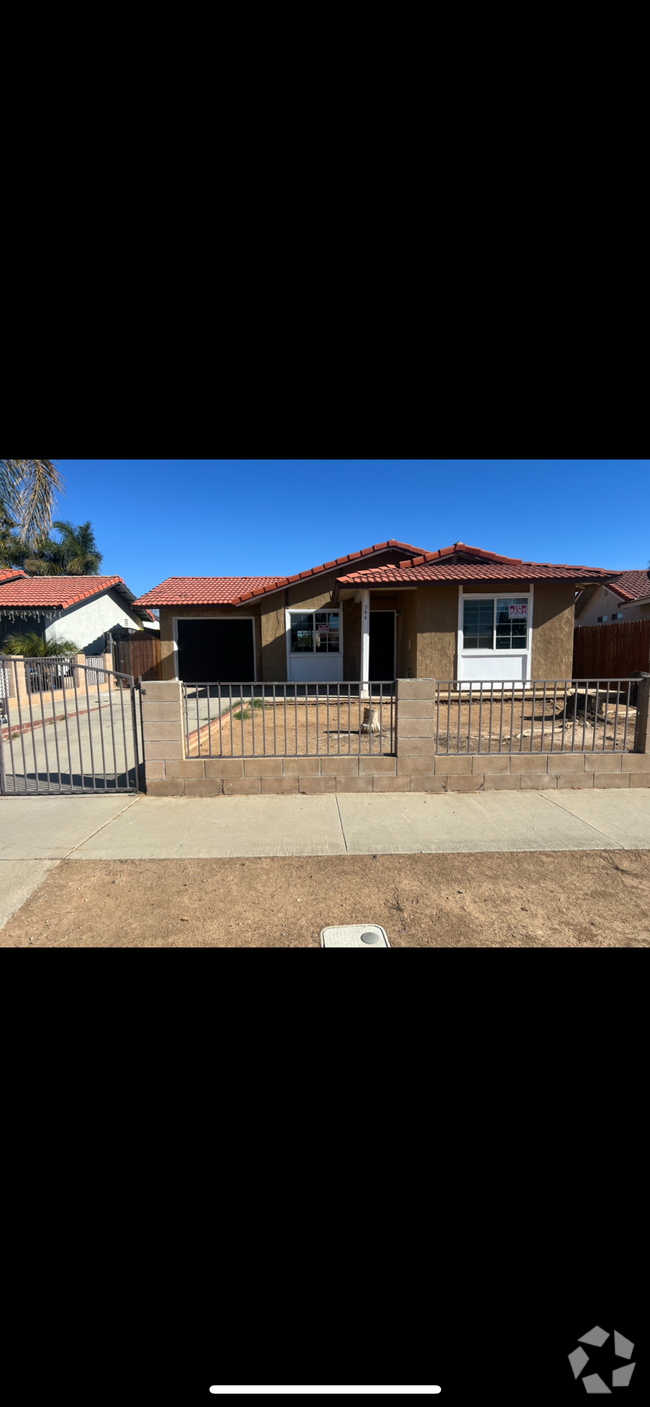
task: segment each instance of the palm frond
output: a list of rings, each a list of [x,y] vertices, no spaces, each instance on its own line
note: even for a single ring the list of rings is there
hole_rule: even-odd
[[[55,493],[63,487],[63,480],[53,461],[46,459],[16,460],[12,459],[0,459],[0,498],[16,519],[20,540],[32,547],[38,538],[46,534],[50,529]]]
[[[63,655],[75,655],[80,653],[79,648],[74,642],[54,640],[48,641],[34,632],[28,632],[23,634],[15,633],[6,639],[3,648],[3,653],[11,655],[20,655],[35,658]]]

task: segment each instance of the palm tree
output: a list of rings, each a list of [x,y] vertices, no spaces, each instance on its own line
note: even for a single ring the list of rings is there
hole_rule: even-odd
[[[14,530],[17,526],[15,521],[7,512],[4,506],[0,500],[0,569],[16,567],[22,567],[25,556],[25,548],[16,536]]]
[[[0,501],[16,520],[19,531],[19,540],[31,546],[48,533],[50,527],[55,493],[62,488],[63,481],[53,461],[48,459],[0,459]]]
[[[68,655],[76,655],[80,653],[78,645],[68,640],[63,641],[57,640],[48,641],[34,632],[23,634],[18,633],[8,636],[3,645],[3,653],[10,655],[21,655],[29,657],[44,657]]]
[[[104,557],[98,550],[91,522],[76,526],[70,522],[58,520],[52,526],[59,534],[59,540],[46,536],[37,539],[31,552],[27,551],[20,555],[17,538],[12,539],[16,545],[16,556],[7,565],[21,565],[29,575],[47,576],[66,575],[96,575]],[[0,539],[3,534],[0,525]],[[8,548],[7,557],[12,551]]]
[[[54,529],[59,532],[61,541],[57,546],[63,566],[62,570],[68,575],[97,575],[104,555],[98,551],[93,529],[90,521],[77,526],[68,521],[57,520],[53,524]]]

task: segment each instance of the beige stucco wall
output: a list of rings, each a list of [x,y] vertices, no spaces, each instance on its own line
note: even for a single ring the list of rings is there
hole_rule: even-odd
[[[533,632],[531,672],[532,679],[557,679],[570,678],[572,674],[575,589],[573,584],[565,582],[537,581],[534,588],[533,609]]]
[[[398,635],[398,677],[406,678],[417,677],[418,671],[418,656],[417,591],[405,591],[401,594],[401,614]]]
[[[417,589],[418,656],[418,677],[447,680],[455,679],[457,672],[457,640],[459,599],[458,584],[454,582],[447,582]]]
[[[235,619],[251,615],[254,619],[258,680],[283,682],[287,677],[285,615],[286,596],[291,609],[319,610],[330,605],[337,574],[319,580],[320,590],[315,594],[313,579],[284,588],[259,601],[238,608],[192,606],[160,609],[163,679],[175,678],[173,618],[194,617]],[[458,583],[442,582],[399,593],[397,600],[397,674],[402,678],[455,679],[457,672]],[[569,678],[572,670],[575,589],[571,582],[535,582],[533,616],[532,678]],[[359,680],[361,667],[361,606],[350,599],[341,604],[343,632],[343,679]],[[510,596],[522,591],[522,582],[481,582],[482,590]],[[381,604],[379,593],[372,593],[372,599]]]
[[[258,677],[266,682],[279,682],[287,679],[287,670],[284,592],[278,592],[260,602],[260,617],[262,648],[261,659],[258,663]]]

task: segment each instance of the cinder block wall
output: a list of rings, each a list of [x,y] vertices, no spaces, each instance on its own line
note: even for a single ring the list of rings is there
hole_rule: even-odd
[[[638,745],[645,750],[626,754],[579,753],[476,755],[435,755],[434,750],[436,680],[431,679],[397,680],[397,779],[409,777],[409,790],[444,791],[516,790],[537,789],[650,786],[649,690],[650,681],[641,681],[639,687],[639,714]]]
[[[407,679],[397,681],[397,756],[342,756],[293,758],[199,759],[185,757],[180,683],[174,682],[147,682],[143,687],[143,726],[147,793],[151,795],[194,796],[351,792],[424,791],[428,792],[611,787],[650,787],[650,681],[639,681],[639,746],[645,750],[629,754],[506,754],[490,756],[443,756],[434,754],[434,680]]]

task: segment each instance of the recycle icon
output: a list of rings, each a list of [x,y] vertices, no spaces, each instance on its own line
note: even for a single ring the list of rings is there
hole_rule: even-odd
[[[600,1348],[610,1336],[608,1332],[596,1325],[592,1330],[579,1338],[578,1343]],[[630,1360],[635,1344],[618,1332],[614,1330],[614,1356]],[[581,1378],[587,1393],[611,1394],[611,1390],[596,1372]],[[612,1387],[629,1386],[636,1363],[629,1363],[612,1371]],[[589,1360],[589,1355],[580,1347],[574,1350],[568,1356],[575,1379],[578,1379]]]

